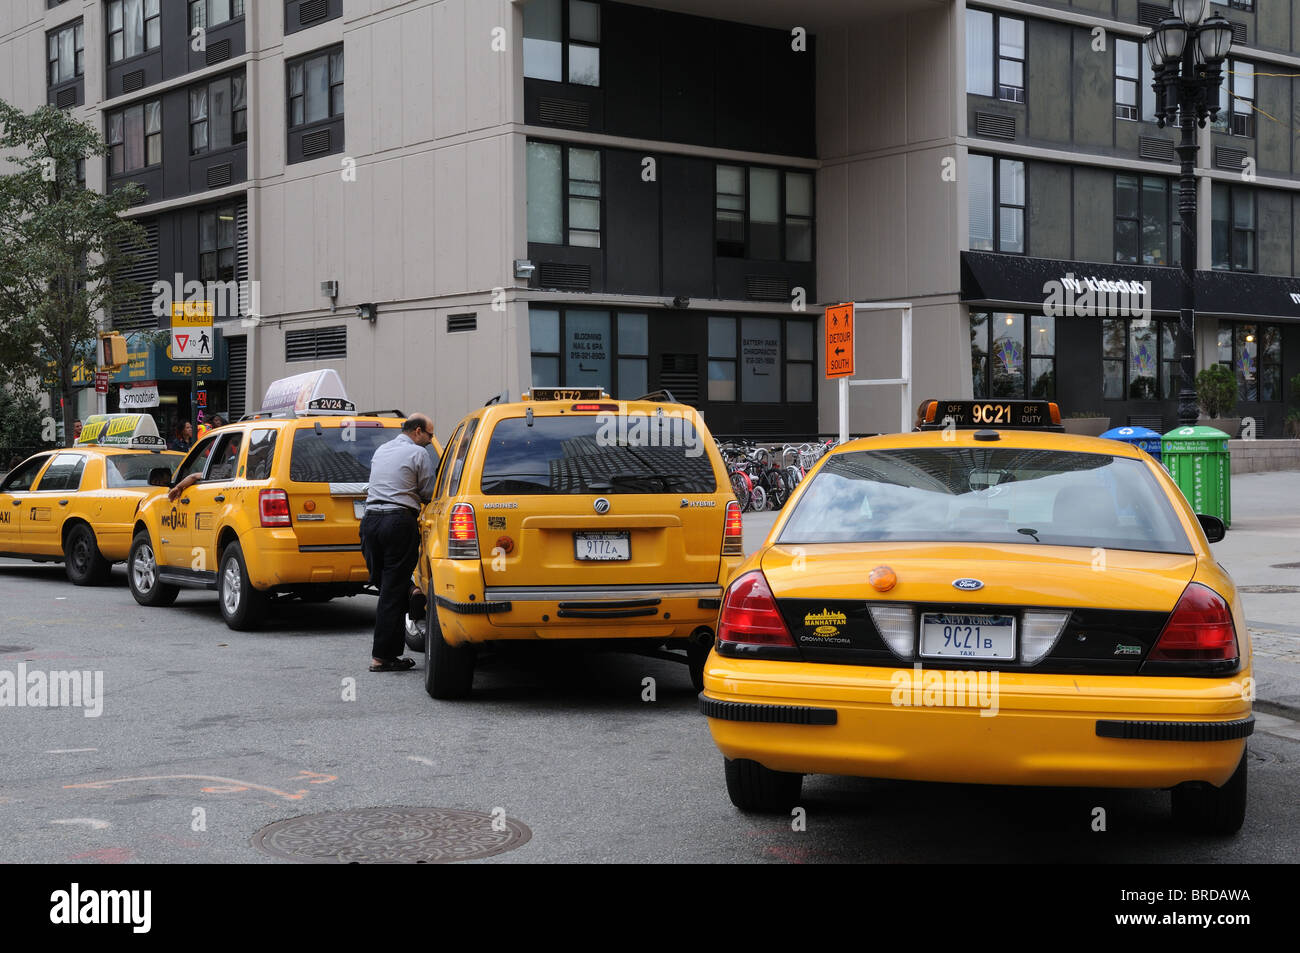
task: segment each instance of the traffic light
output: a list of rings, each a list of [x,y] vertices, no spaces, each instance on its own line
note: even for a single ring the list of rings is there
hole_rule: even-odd
[[[129,360],[126,340],[120,333],[112,332],[101,336],[101,358],[100,363],[101,367],[115,367],[127,364]]]

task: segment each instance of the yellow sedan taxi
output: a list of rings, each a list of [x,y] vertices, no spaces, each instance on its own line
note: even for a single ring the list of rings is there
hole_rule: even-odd
[[[75,447],[37,453],[12,470],[0,485],[0,555],[46,562],[63,561],[68,579],[76,585],[99,585],[108,580],[113,563],[125,561],[130,546],[133,515],[144,500],[162,492],[148,485],[149,472],[158,468],[174,470],[184,455],[166,450],[152,417],[141,414],[113,414],[88,417]]]
[[[699,688],[725,581],[743,555],[741,516],[719,451],[698,412],[663,391],[634,400],[615,400],[600,389],[534,388],[519,402],[490,404],[463,419],[448,442],[431,501],[421,516],[422,545],[410,618],[422,627],[414,643],[426,651],[426,689],[433,698],[461,698],[471,691],[478,647],[488,642],[601,640],[630,649],[684,648],[694,681]]]
[[[1253,732],[1250,640],[1236,588],[1209,548],[1225,534],[1221,520],[1196,514],[1164,469],[1144,451],[1119,442],[1060,434],[1058,408],[1044,401],[933,402],[923,407],[923,431],[857,440],[834,448],[803,481],[762,545],[729,582],[699,702],[724,759],[728,793],[741,810],[789,810],[799,799],[803,775],[815,773],[942,782],[1171,789],[1174,819],[1187,829],[1232,834],[1243,823],[1246,799],[1246,738]]]

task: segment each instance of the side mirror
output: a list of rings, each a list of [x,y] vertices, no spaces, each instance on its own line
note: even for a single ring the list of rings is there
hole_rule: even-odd
[[[1210,543],[1215,543],[1224,539],[1226,535],[1226,527],[1223,521],[1217,517],[1203,514],[1197,514],[1198,520],[1207,538]]]
[[[169,468],[163,467],[157,467],[150,470],[148,478],[148,485],[159,487],[170,487],[171,483],[172,472]]]

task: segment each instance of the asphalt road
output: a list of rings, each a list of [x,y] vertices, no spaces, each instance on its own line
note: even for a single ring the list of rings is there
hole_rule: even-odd
[[[279,608],[265,632],[233,633],[222,623],[213,592],[185,592],[171,609],[145,609],[132,600],[120,566],[105,589],[74,588],[60,567],[0,560],[0,670],[102,670],[103,711],[91,719],[79,709],[0,708],[0,862],[275,862],[250,842],[259,829],[275,821],[322,811],[392,805],[443,807],[490,813],[496,808],[532,829],[528,843],[485,862],[929,862],[933,861],[1254,863],[1298,860],[1300,727],[1284,705],[1270,706],[1251,741],[1250,806],[1245,829],[1231,839],[1186,837],[1169,823],[1167,793],[1084,789],[1019,789],[812,777],[805,782],[806,831],[793,831],[791,818],[742,816],[727,800],[720,757],[697,710],[684,663],[630,655],[555,653],[484,661],[472,701],[435,703],[424,693],[422,669],[390,675],[366,672],[374,600],[364,597],[318,606],[293,603]],[[1278,629],[1267,662],[1283,695],[1292,688],[1300,638]],[[1248,614],[1284,624],[1298,615],[1262,596],[1248,600]],[[771,518],[747,517],[754,546]],[[1095,807],[1106,809],[1106,831],[1091,830]],[[655,678],[655,701],[643,701],[645,677]],[[1233,545],[1253,550],[1244,530]]]

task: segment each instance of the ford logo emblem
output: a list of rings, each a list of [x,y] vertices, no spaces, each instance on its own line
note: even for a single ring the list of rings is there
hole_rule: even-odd
[[[983,588],[983,582],[977,579],[971,578],[961,578],[953,581],[952,584],[955,588],[965,591],[974,591]]]
[[[602,497],[596,499],[593,505],[596,513],[602,515],[608,512],[610,508],[610,503],[608,499]]]

